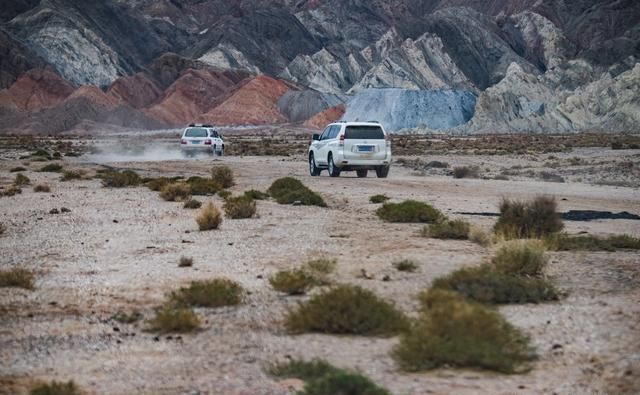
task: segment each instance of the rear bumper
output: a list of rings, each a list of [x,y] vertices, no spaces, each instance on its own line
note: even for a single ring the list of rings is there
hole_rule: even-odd
[[[212,145],[188,144],[181,144],[180,147],[182,151],[189,152],[211,152],[213,151],[213,147]]]
[[[391,163],[391,154],[388,150],[383,157],[373,158],[354,158],[354,154],[350,154],[346,158],[343,152],[338,152],[334,160],[335,165],[341,169],[347,171],[361,169],[368,169],[372,170],[381,166],[389,166]]]

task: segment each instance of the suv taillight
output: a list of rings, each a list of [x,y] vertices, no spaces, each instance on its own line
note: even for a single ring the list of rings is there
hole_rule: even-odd
[[[339,139],[339,146],[344,146],[345,135],[344,134],[340,134]]]
[[[390,140],[390,136],[387,134],[385,134],[385,139],[387,148],[389,145],[390,147],[391,142]]]
[[[181,139],[181,144],[187,144],[187,140],[185,139]]]
[[[213,142],[209,139],[205,140],[204,144],[207,145],[211,145],[212,143]]]

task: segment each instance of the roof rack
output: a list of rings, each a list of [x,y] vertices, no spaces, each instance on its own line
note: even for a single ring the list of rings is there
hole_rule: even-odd
[[[192,123],[193,124],[189,124],[188,127],[195,127],[196,125]]]

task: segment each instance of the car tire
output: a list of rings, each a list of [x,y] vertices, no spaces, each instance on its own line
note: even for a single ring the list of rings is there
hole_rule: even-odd
[[[309,158],[309,171],[311,176],[319,176],[321,172],[321,168],[320,170],[316,165],[313,153],[310,153]]]
[[[386,178],[388,175],[390,168],[390,166],[380,166],[376,168],[376,174],[378,178]]]
[[[330,153],[328,157],[328,169],[330,177],[339,177],[340,173],[340,169],[336,166],[335,165],[332,154]]]
[[[368,174],[368,170],[366,169],[362,169],[364,170],[356,170],[357,177],[360,178],[366,178]]]

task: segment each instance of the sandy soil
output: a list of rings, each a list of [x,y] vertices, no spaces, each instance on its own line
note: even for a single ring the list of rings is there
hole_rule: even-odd
[[[636,252],[588,252],[552,253],[548,273],[569,296],[557,303],[500,307],[506,318],[531,336],[540,356],[531,373],[508,376],[480,371],[443,369],[421,374],[399,373],[388,354],[397,339],[285,334],[280,322],[285,311],[305,297],[285,297],[270,288],[267,278],[276,271],[299,265],[322,254],[339,260],[334,280],[368,287],[412,315],[416,313],[415,295],[435,278],[466,265],[477,264],[491,252],[471,242],[435,240],[419,237],[420,224],[385,224],[373,215],[377,206],[368,202],[369,196],[383,192],[396,201],[409,198],[427,201],[455,218],[457,212],[495,212],[501,197],[529,198],[541,193],[557,196],[561,210],[582,209],[640,212],[640,192],[635,188],[594,185],[578,182],[552,183],[534,179],[458,179],[395,165],[388,179],[359,179],[349,172],[339,178],[309,177],[303,158],[226,156],[219,161],[235,169],[237,184],[231,191],[238,193],[251,188],[265,190],[274,179],[291,174],[327,198],[330,208],[282,206],[270,201],[258,201],[259,219],[225,220],[219,231],[197,232],[193,211],[183,209],[181,204],[164,201],[147,188],[105,189],[98,180],[59,182],[59,174],[26,171],[33,183],[46,182],[52,187],[52,193],[36,193],[26,187],[20,195],[0,198],[0,220],[8,229],[0,238],[0,268],[21,266],[38,272],[35,291],[0,288],[0,393],[20,393],[35,380],[73,380],[89,393],[104,394],[144,393],[155,394],[207,393],[218,394],[288,394],[287,385],[266,375],[264,366],[287,357],[324,358],[338,366],[359,370],[396,394],[537,394],[616,393],[640,391],[640,259]],[[148,320],[167,292],[196,279],[207,279],[219,276],[233,278],[251,292],[245,304],[237,308],[196,309],[206,323],[200,334],[159,336],[144,331],[144,321],[126,326],[110,318],[118,312],[140,311]],[[214,160],[204,159],[112,163],[115,167],[133,169],[144,175],[207,175]],[[565,222],[568,231],[603,235],[625,233],[640,237],[640,220],[600,220],[588,222]],[[490,170],[520,164],[543,166],[544,155],[537,162],[516,157],[445,156],[438,158],[453,165],[478,163]],[[0,183],[9,184],[14,176],[7,171],[20,163],[17,152],[3,151],[0,166]],[[401,273],[391,263],[408,257],[421,264],[418,273]],[[570,156],[617,158],[622,152],[602,149],[598,152],[576,150]],[[488,230],[495,219],[469,215],[463,218]],[[194,268],[179,268],[176,263],[182,255],[194,257]],[[96,165],[66,160],[66,168],[96,169]],[[67,206],[72,212],[52,216],[48,210]],[[638,166],[638,150],[625,152]],[[374,277],[370,280],[360,278],[361,269]],[[204,198],[221,205],[219,197]],[[381,281],[386,274],[392,281]]]

